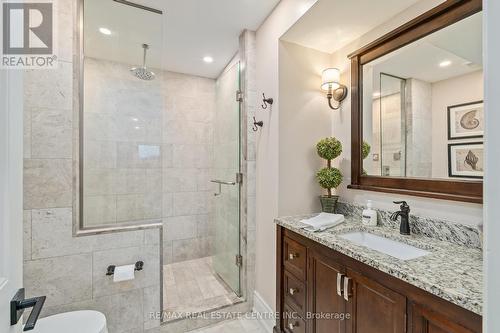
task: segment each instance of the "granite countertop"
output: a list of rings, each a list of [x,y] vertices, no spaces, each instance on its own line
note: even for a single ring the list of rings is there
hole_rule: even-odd
[[[346,217],[346,221],[337,226],[322,232],[315,233],[303,230],[299,221],[310,216],[281,217],[275,220],[277,224],[350,257],[404,281],[477,314],[482,315],[483,282],[482,267],[483,260],[481,250],[462,246],[433,238],[418,235],[404,236],[399,234],[399,229],[384,227],[370,227],[362,225],[359,220],[351,217]],[[399,259],[354,243],[338,236],[353,231],[365,231],[411,245],[432,252],[428,255],[405,261]]]

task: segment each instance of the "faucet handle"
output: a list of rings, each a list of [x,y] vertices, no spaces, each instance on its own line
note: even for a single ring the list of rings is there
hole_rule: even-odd
[[[400,208],[402,211],[407,210],[409,211],[409,207],[410,208],[406,201],[393,201],[394,204],[398,204],[401,205]]]

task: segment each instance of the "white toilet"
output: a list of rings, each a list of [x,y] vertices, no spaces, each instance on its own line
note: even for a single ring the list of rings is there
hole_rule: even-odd
[[[40,319],[37,322],[35,328],[32,332],[37,333],[108,333],[107,329],[106,318],[102,313],[95,311],[76,311],[74,312],[68,312],[55,315]]]

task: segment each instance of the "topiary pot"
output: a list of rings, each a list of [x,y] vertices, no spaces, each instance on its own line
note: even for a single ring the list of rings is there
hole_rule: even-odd
[[[336,207],[339,197],[339,196],[334,195],[336,196],[327,197],[329,196],[320,196],[320,200],[322,208],[322,212],[329,213],[335,213],[336,209]]]

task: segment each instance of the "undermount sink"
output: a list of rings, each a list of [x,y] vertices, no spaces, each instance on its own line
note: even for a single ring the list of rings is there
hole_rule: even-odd
[[[352,232],[338,236],[344,239],[348,240],[358,245],[364,246],[374,250],[394,257],[403,260],[409,260],[428,255],[431,252],[410,245],[393,240],[366,232]]]

